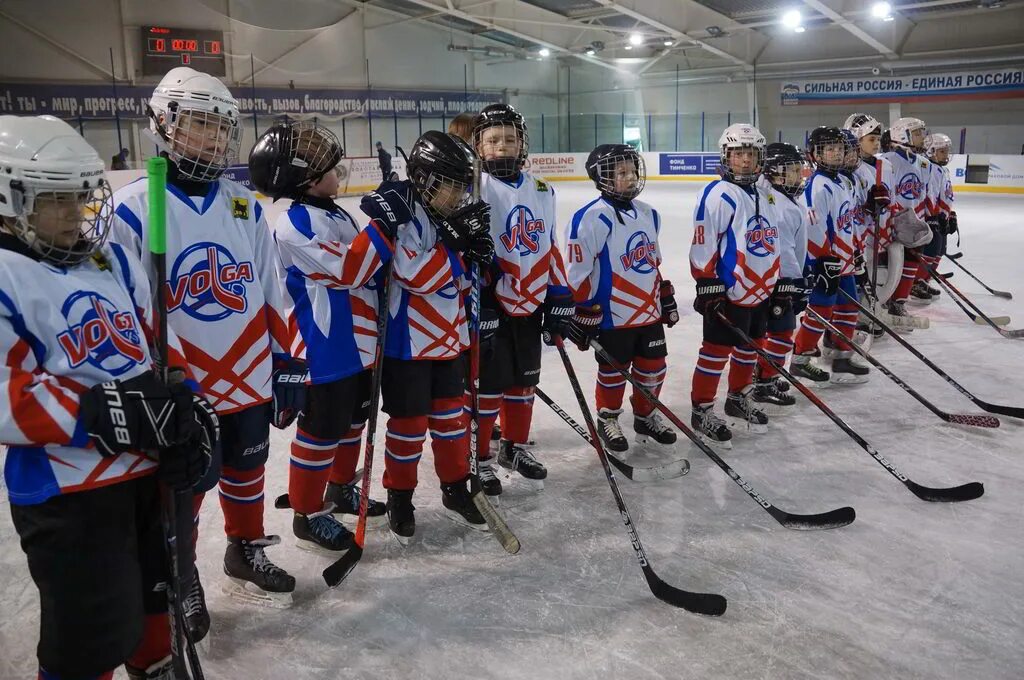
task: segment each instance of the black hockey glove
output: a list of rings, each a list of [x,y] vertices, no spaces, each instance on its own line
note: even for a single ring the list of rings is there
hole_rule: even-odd
[[[489,227],[470,235],[466,249],[463,254],[464,258],[483,267],[489,266],[494,261],[494,243],[489,231]]]
[[[272,380],[273,400],[273,425],[279,429],[284,429],[291,425],[305,407],[306,393],[306,382],[308,378],[308,368],[305,360],[289,358],[275,363]]]
[[[888,207],[891,201],[889,190],[886,186],[879,184],[875,184],[868,190],[865,203],[865,207],[871,212],[882,211]]]
[[[866,272],[866,261],[863,253],[858,247],[854,252],[853,264],[854,268],[854,274],[858,276],[864,275]]]
[[[158,472],[160,479],[171,489],[184,489],[191,488],[203,478],[210,467],[214,449],[219,438],[219,420],[210,403],[202,396],[190,392],[192,403],[192,415],[198,427],[198,437],[160,452]],[[183,389],[189,389],[182,384]]]
[[[360,209],[376,223],[378,227],[385,236],[393,240],[398,226],[412,220],[413,191],[411,181],[394,182],[387,181],[381,183],[376,190],[363,197],[360,202]]]
[[[838,289],[842,264],[839,258],[834,256],[829,255],[818,258],[815,263],[813,275],[814,279],[814,290],[822,294],[830,296],[835,295]]]
[[[590,342],[598,334],[603,316],[603,312],[598,304],[593,306],[577,306],[573,317],[568,329],[568,339],[572,342],[582,351],[590,350]]]
[[[951,211],[948,218],[947,231],[947,235],[951,235],[958,232],[958,220],[956,211]]]
[[[809,277],[790,279],[795,289],[792,298],[792,305],[795,314],[799,314],[806,309],[809,297],[814,287],[814,283],[812,277],[808,276]]]
[[[680,317],[677,304],[674,295],[674,287],[669,280],[663,280],[660,285],[661,319],[661,323],[670,328],[679,322]]]
[[[693,304],[694,310],[703,315],[713,314],[720,309],[727,303],[726,289],[723,280],[716,278],[699,278],[696,283],[696,296]]]
[[[467,253],[472,238],[480,239],[483,234],[487,234],[489,239],[490,223],[490,205],[481,201],[460,208],[447,218],[437,220],[434,224],[441,239],[450,250],[461,253]],[[490,248],[493,256],[493,241]]]
[[[492,341],[500,326],[501,322],[501,316],[496,309],[489,307],[481,307],[479,324],[480,340],[482,346],[487,344]]]
[[[128,451],[151,451],[164,449],[198,436],[198,427],[192,414],[190,390],[182,384],[180,389],[169,389],[151,370],[143,374],[124,381],[115,380],[97,384],[81,395],[79,419],[101,456],[112,457]]]
[[[560,295],[556,296],[549,296],[545,301],[543,309],[542,334],[542,340],[547,345],[552,347],[555,343],[554,336],[567,337],[576,311],[575,303],[571,295]]]
[[[794,299],[802,288],[802,280],[784,278],[780,278],[776,283],[770,298],[768,311],[770,319],[775,320],[784,318],[789,311],[793,309]]]
[[[949,230],[949,222],[948,217],[944,214],[941,213],[934,216],[934,222],[936,225],[936,233],[939,235],[947,235],[951,233]]]

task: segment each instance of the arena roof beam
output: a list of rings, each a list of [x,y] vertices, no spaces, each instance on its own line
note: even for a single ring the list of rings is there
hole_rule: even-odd
[[[804,4],[818,12],[880,53],[890,58],[898,58],[898,54],[891,48],[879,41],[838,12],[820,0],[803,0]]]

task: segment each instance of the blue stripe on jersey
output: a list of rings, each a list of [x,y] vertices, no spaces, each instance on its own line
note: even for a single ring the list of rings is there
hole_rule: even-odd
[[[456,252],[448,248],[447,245],[441,244],[447,253],[451,269],[451,273],[453,281],[457,281],[462,276],[466,273],[466,271],[461,258]]]
[[[598,197],[575,212],[571,221],[570,234],[569,238],[574,239],[578,238],[578,228],[584,216],[591,207],[601,199]]]
[[[348,291],[327,289],[330,313],[328,335],[324,334],[314,320],[312,305],[307,288],[307,279],[298,268],[288,267],[285,287],[294,303],[293,313],[306,347],[306,356],[312,384],[320,384],[335,381],[358,373],[363,370],[360,354],[351,322],[352,316],[351,298]]]
[[[255,219],[258,223],[262,216],[263,210],[261,205],[258,201],[255,203],[254,212]]]
[[[723,193],[722,198],[726,203],[732,207],[734,214],[737,207],[736,202],[732,198],[732,197],[725,193]],[[730,222],[731,225],[731,219]]]
[[[700,200],[696,217],[696,221],[703,221],[705,218],[705,206],[708,195],[711,191],[721,180],[714,180],[706,186]]]
[[[201,207],[197,208],[191,198],[174,185],[169,183],[167,185],[167,191],[176,197],[191,209],[201,215],[205,213],[213,203],[217,195],[219,186],[219,182],[212,182],[205,196]]]
[[[737,248],[735,236],[732,227],[733,220],[736,218],[734,212],[724,233],[726,241],[725,248],[725,252],[721,254],[721,244],[719,244],[720,255],[716,268],[719,277],[723,282],[727,289],[731,289],[736,283],[735,272],[737,260]]]
[[[654,227],[656,235],[660,234],[660,216],[657,210],[652,208],[652,212],[654,223]]]
[[[11,503],[15,505],[31,505],[38,504],[60,494],[60,488],[49,462],[48,455],[43,447],[33,447],[13,446],[8,448],[4,472],[5,481]]]
[[[408,302],[410,295],[409,291],[399,288],[400,298],[397,315],[389,320],[384,347],[384,354],[389,357],[401,359],[410,359],[411,353],[410,327],[408,319]]]
[[[592,299],[600,304],[603,310],[602,322],[600,327],[603,329],[610,329],[614,327],[611,311],[610,297],[612,290],[612,266],[607,244],[606,242],[598,256],[600,272],[596,295]]]
[[[378,229],[368,224],[365,229],[368,233],[370,239],[373,243],[377,253],[381,260],[381,264],[385,265],[389,262],[393,255],[391,242],[381,235]],[[378,270],[378,274],[383,271],[383,266]],[[355,224],[354,220],[351,221]]]
[[[23,316],[17,308],[12,299],[0,289],[0,304],[7,308],[9,313],[9,320],[13,329],[17,335],[28,343],[33,354],[35,360],[38,365],[42,366],[46,357],[46,347],[36,336],[29,331],[26,324]]]
[[[135,298],[135,287],[131,279],[129,265],[123,247],[119,244],[111,242],[109,244],[113,253],[118,261],[120,272],[134,304]]]
[[[143,236],[142,231],[142,223],[138,216],[125,204],[121,203],[115,210],[115,214],[123,220],[136,234],[141,240]]]
[[[805,185],[804,194],[805,202],[808,208],[814,208],[813,204],[812,187],[814,179],[819,173],[816,170],[807,181]]]
[[[293,227],[300,233],[308,239],[312,240],[315,236],[311,226],[311,220],[306,206],[299,203],[293,203],[291,207],[287,210],[287,216]]]
[[[610,219],[604,214],[602,213],[598,215],[598,219],[608,228],[609,232],[613,229],[613,225]]]

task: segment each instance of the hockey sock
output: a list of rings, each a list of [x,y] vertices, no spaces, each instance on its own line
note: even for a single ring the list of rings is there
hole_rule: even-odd
[[[433,399],[431,406],[431,413],[428,420],[431,437],[431,445],[436,473],[442,484],[450,484],[464,479],[469,475],[467,426],[468,421],[464,411],[462,399],[457,398]]]
[[[63,676],[53,673],[47,671],[39,666],[37,680],[71,680],[70,676]],[[114,674],[114,670],[95,675],[86,677],[76,675],[74,680],[113,680]]]
[[[784,365],[788,354],[793,348],[792,331],[770,331],[759,342],[759,346],[771,357],[774,362],[780,365]],[[759,357],[758,370],[760,377],[767,379],[778,375],[778,371],[766,361]]]
[[[599,360],[595,392],[597,409],[606,409],[617,410],[621,408],[625,391],[626,379],[609,364]]]
[[[158,614],[147,614],[144,619],[143,636],[139,644],[128,659],[126,663],[135,668],[144,669],[151,667],[171,655],[171,634],[168,614],[164,612]]]
[[[478,393],[478,420],[477,443],[477,454],[480,459],[485,460],[491,457],[489,446],[495,423],[500,409],[501,399],[501,394],[488,394]],[[471,413],[471,405],[469,401],[469,396],[467,392],[466,396],[467,412],[467,424]]]
[[[701,345],[692,379],[691,398],[693,404],[703,404],[713,402],[716,394],[721,376],[729,359],[731,348],[725,345],[713,344],[706,340]]]
[[[737,393],[752,384],[754,369],[757,363],[757,356],[753,349],[745,345],[733,347],[731,354],[728,381],[728,388],[730,393]]]
[[[408,417],[390,417],[387,424],[385,444],[385,467],[383,482],[385,489],[412,490],[417,486],[417,470],[427,429],[427,415]]]
[[[812,314],[806,313],[802,316],[801,324],[796,336],[794,354],[805,354],[813,352],[817,349],[818,343],[824,331],[824,326]],[[807,309],[812,310],[825,319],[832,319],[832,305],[810,305]]]
[[[259,539],[265,536],[263,523],[264,503],[264,476],[265,466],[261,465],[251,470],[240,470],[224,465],[220,480],[220,500],[225,522],[225,532],[227,536],[249,540]]]
[[[359,423],[353,425],[339,442],[335,455],[333,465],[330,471],[329,482],[336,484],[350,484],[354,482],[356,470],[358,464],[363,430],[366,423]]]
[[[501,413],[502,437],[507,440],[519,444],[528,442],[532,416],[534,397],[534,391],[532,387],[513,387],[506,389],[502,396]]]
[[[631,374],[635,380],[649,389],[655,396],[659,396],[667,373],[667,364],[665,358],[647,358],[637,357],[633,359]],[[653,412],[655,406],[634,387],[630,400],[632,407],[635,416],[646,417]]]
[[[858,308],[850,304],[839,304],[833,310],[831,323],[841,330],[846,340],[853,340],[855,333],[859,315]],[[852,349],[847,343],[835,337],[837,349],[847,351]]]
[[[317,512],[322,508],[324,491],[336,456],[338,441],[317,438],[297,428],[291,447],[288,486],[288,490],[291,506],[297,513],[308,514]]]
[[[905,301],[909,297],[911,289],[916,279],[920,263],[915,260],[909,260],[904,262],[901,279],[892,296],[892,301]]]

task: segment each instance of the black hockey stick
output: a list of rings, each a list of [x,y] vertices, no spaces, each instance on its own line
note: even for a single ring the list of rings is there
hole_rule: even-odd
[[[1024,337],[1024,329],[1008,330],[1001,327],[997,321],[986,315],[968,298],[952,284],[938,275],[934,267],[925,264],[926,268],[930,271],[938,284],[945,289],[954,302],[973,320],[977,322],[981,320],[993,328],[1004,337],[1014,339]],[[977,315],[968,310],[963,303],[970,307]],[[958,300],[957,296],[964,301]]]
[[[954,258],[953,256],[946,255],[954,264],[982,286],[987,291],[992,295],[1006,299],[1013,299],[1012,293],[993,289],[987,285],[965,267],[957,261],[959,257]],[[957,253],[958,257],[963,253]]]
[[[949,413],[940,409],[906,383],[860,345],[852,340],[846,338],[842,332],[812,308],[808,307],[806,311],[819,321],[837,339],[837,343],[845,343],[874,366],[897,385],[945,422],[976,427],[995,428],[999,427],[1000,421],[993,416],[969,414]]]
[[[645,385],[636,380],[613,359],[597,340],[591,340],[591,346],[600,357],[617,371],[641,393],[708,457],[718,466],[760,506],[782,525],[789,529],[800,530],[810,530],[838,528],[853,523],[856,513],[852,507],[846,506],[823,513],[806,515],[786,512],[776,507],[763,497],[730,466],[688,426],[673,412]]]
[[[992,404],[978,398],[935,364],[900,335],[890,326],[886,324],[871,311],[867,306],[862,304],[844,291],[841,291],[849,300],[859,308],[860,312],[867,316],[906,349],[945,380],[949,384],[975,404],[985,411],[1011,417],[1024,419],[1024,407],[1015,407]]]
[[[738,338],[772,366],[788,381],[823,412],[831,420],[892,475],[899,480],[919,498],[932,502],[957,502],[975,499],[984,494],[984,486],[978,482],[972,482],[949,488],[934,488],[921,485],[915,482],[902,473],[825,404],[820,397],[794,377],[790,372],[776,362],[743,331],[735,326],[723,313],[717,312],[718,317],[726,327],[731,329]]]
[[[634,466],[622,460],[606,449],[605,452],[611,464],[629,480],[641,482],[664,480],[676,478],[686,474],[690,467],[689,462],[684,458],[661,465],[642,467]],[[545,403],[567,424],[592,446],[593,441],[587,431],[545,393],[540,387],[535,387],[535,393]]]
[[[950,254],[946,254],[946,258],[947,257],[952,260],[956,260],[960,259],[963,255],[962,251],[957,253]]]
[[[561,337],[554,335],[554,341],[559,353],[568,378],[573,389],[596,452],[600,461],[634,550],[652,594],[661,601],[694,613],[710,616],[721,616],[727,608],[727,598],[717,594],[697,593],[683,590],[670,585],[657,576],[649,562],[637,531],[619,490],[610,466],[608,456],[597,434],[593,418]]]

